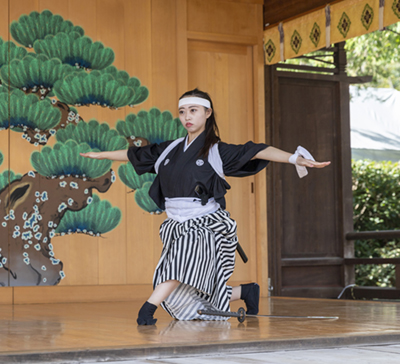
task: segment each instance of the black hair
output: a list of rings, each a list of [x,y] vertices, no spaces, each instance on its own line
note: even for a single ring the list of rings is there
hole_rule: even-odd
[[[212,146],[220,141],[219,132],[215,117],[215,114],[212,101],[208,93],[202,91],[197,88],[186,92],[178,99],[186,97],[199,97],[210,101],[212,112],[210,116],[207,119],[205,127],[205,131],[206,135],[205,142],[203,147],[200,151],[199,155],[205,158],[209,157],[208,156],[209,150]]]

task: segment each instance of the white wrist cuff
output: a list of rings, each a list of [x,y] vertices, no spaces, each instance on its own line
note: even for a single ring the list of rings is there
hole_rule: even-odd
[[[289,163],[296,165],[296,162],[299,155],[296,151],[294,154],[290,156],[289,161]]]
[[[309,151],[303,147],[299,146],[298,147],[294,154],[289,158],[289,162],[295,165],[296,169],[297,172],[300,178],[301,178],[305,177],[308,173],[306,167],[297,165],[297,159],[299,155],[305,159],[306,159],[310,160],[315,161],[315,160]]]

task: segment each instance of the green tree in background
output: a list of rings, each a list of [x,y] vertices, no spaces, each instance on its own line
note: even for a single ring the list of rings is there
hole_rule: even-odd
[[[376,162],[364,160],[358,161],[352,161],[353,195],[354,230],[359,231],[384,230],[394,230],[400,228],[400,206],[399,202],[400,194],[400,164],[389,162]],[[364,286],[376,286],[387,287],[394,286],[395,282],[395,274],[394,265],[388,264],[383,265],[356,265],[356,284]],[[355,256],[358,258],[371,258],[375,257],[388,258],[395,258],[400,257],[400,242],[396,240],[389,241],[385,240],[369,239],[371,240],[359,240],[355,241]]]
[[[347,53],[347,72],[349,76],[365,76],[369,75],[373,76],[372,82],[363,84],[355,85],[360,88],[372,87],[379,88],[394,88],[400,90],[400,22],[387,27],[383,30],[370,33],[354,38],[346,40],[345,48]],[[294,59],[285,60],[285,63],[293,64],[308,65],[319,67],[325,67],[329,68],[334,66],[325,63],[316,61],[313,57],[319,57],[322,61],[333,62],[332,56],[323,56],[327,53],[323,51],[317,51]]]
[[[345,48],[347,52],[347,72],[349,76],[356,76],[373,75],[372,82],[358,85],[358,87],[394,88],[400,91],[400,22],[387,27],[384,31],[377,31],[355,38],[347,40]]]
[[[364,161],[352,161],[354,227],[355,231],[391,230],[400,229],[400,167],[399,163]],[[363,84],[357,84],[357,88],[392,88],[400,90],[400,22],[387,27],[383,30],[366,34],[346,41],[345,47],[347,55],[347,75],[352,76],[372,76],[372,82]],[[363,286],[374,286],[389,287],[395,285],[395,272],[394,265],[388,264],[384,265],[356,265],[356,284]],[[355,241],[355,256],[359,258],[370,258],[374,257],[389,258],[400,257],[400,243],[396,239],[391,241],[370,239]],[[286,60],[285,63],[328,68],[333,68],[333,56],[326,56],[327,51],[318,51],[293,59]]]

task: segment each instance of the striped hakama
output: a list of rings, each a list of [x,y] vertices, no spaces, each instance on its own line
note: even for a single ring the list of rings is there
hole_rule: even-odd
[[[235,263],[235,252],[237,244],[236,222],[230,218],[230,214],[226,211],[221,209],[216,212],[181,222],[171,219],[166,219],[160,227],[160,236],[163,243],[163,248],[160,260],[156,268],[153,279],[153,287],[168,280],[175,280],[182,282],[161,305],[174,318],[180,320],[191,320],[195,319],[212,320],[226,320],[227,318],[212,316],[199,315],[196,310],[203,309],[230,311],[229,304],[232,292],[232,288],[226,284],[233,272]]]
[[[199,154],[205,143],[206,136],[205,130],[188,145],[187,138],[139,147],[130,147],[127,156],[139,175],[146,173],[158,173],[148,193],[160,210],[166,210],[168,217],[161,226],[160,235],[163,245],[161,256],[153,277],[153,288],[166,281],[175,280],[181,282],[178,286],[160,305],[174,318],[181,320],[226,320],[226,317],[200,315],[196,312],[201,309],[229,311],[229,304],[233,289],[226,284],[233,272],[235,263],[235,251],[237,246],[236,223],[225,210],[226,205],[225,194],[230,187],[224,176],[243,177],[254,175],[266,167],[268,161],[252,158],[259,152],[269,146],[251,142],[241,145],[228,144],[219,142],[211,147],[207,157]],[[203,199],[208,199],[205,205]]]

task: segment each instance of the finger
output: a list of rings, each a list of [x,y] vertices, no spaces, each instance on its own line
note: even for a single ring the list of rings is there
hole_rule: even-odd
[[[312,167],[319,168],[323,168],[331,164],[331,162],[329,161],[325,162],[311,162],[310,165],[311,169]]]

